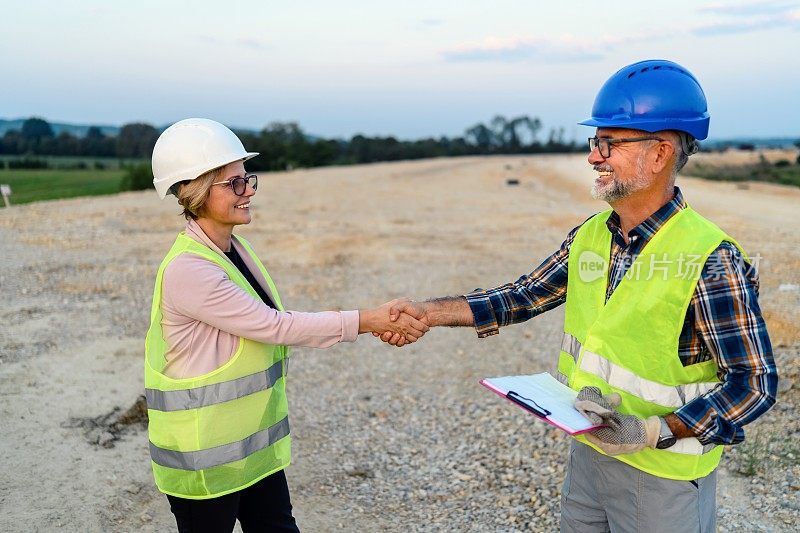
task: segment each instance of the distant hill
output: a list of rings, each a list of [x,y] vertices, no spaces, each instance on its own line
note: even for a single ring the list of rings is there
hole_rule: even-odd
[[[48,122],[56,135],[58,135],[63,132],[67,132],[77,137],[85,137],[88,129],[94,125],[82,125]],[[0,136],[4,135],[7,131],[14,130],[21,130],[23,122],[27,119],[16,119],[12,120],[0,119]],[[110,136],[116,136],[121,128],[117,126],[98,125],[103,134]]]

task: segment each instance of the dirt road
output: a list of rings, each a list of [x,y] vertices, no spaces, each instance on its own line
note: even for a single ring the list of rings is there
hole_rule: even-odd
[[[119,419],[142,391],[142,354],[155,269],[182,225],[175,203],[147,192],[25,205],[0,210],[0,292],[3,296],[0,352],[0,531],[165,531],[175,527],[166,501],[151,482],[146,434],[134,411]],[[479,341],[471,329],[437,329],[415,345],[397,351],[370,337],[326,350],[294,349],[288,386],[295,448],[293,465],[287,470],[299,523],[305,531],[553,531],[568,440],[493,396],[476,383],[481,377],[553,370],[564,311],[556,310],[526,324],[504,329],[501,335]],[[560,244],[569,229],[606,206],[588,198],[593,174],[581,155],[443,159],[265,174],[253,202],[254,222],[240,231],[251,241],[278,284],[287,308],[308,311],[373,306],[400,295],[418,298],[457,294],[510,281],[531,270]],[[799,189],[766,185],[741,185],[681,179],[687,201],[739,239],[751,255],[760,255],[762,305],[781,360],[796,366],[800,312]],[[776,469],[745,478],[732,475],[740,463],[725,462],[719,492],[721,529],[778,531],[798,521],[798,465],[775,460]],[[763,435],[798,433],[791,411],[774,409],[761,424]],[[790,409],[797,407],[798,389],[788,385],[780,401]]]

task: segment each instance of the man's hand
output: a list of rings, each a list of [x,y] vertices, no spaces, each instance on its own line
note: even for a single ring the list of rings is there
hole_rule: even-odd
[[[622,414],[614,409],[622,400],[617,394],[603,396],[599,388],[595,387],[584,387],[579,393],[575,402],[575,407],[595,424],[602,423],[607,425],[584,435],[587,440],[598,447],[610,456],[637,452],[647,447],[655,448],[659,438],[660,430],[660,422],[657,416],[652,416],[644,419],[631,415]]]
[[[431,325],[430,317],[428,316],[426,303],[422,302],[416,302],[406,298],[394,300],[390,303],[389,313],[391,321],[396,321],[401,320],[404,315],[417,320],[429,326]],[[402,336],[392,331],[387,331],[382,334],[372,333],[376,336],[380,336],[381,340],[395,346],[402,347],[405,343]]]
[[[360,311],[359,333],[370,332],[375,336],[387,336],[393,345],[401,346],[415,342],[429,330],[429,326],[426,320],[417,318],[410,314],[393,312],[393,306],[400,300],[394,300],[384,304],[378,308]]]
[[[619,414],[613,409],[621,403],[621,398],[619,394],[613,393],[603,396],[599,388],[595,387],[584,387],[578,394],[574,403],[575,408],[595,425],[605,424],[613,427],[616,423],[616,418]]]
[[[469,304],[465,296],[450,296],[428,300],[424,302],[418,302],[407,299],[399,299],[391,302],[390,313],[393,321],[399,320],[406,315],[424,323],[429,327],[440,326],[474,326],[474,318]],[[402,337],[396,333],[388,331],[379,335],[384,342],[399,346],[403,345]]]

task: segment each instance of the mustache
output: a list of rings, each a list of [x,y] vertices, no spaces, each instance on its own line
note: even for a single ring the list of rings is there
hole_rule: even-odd
[[[593,170],[597,172],[613,172],[613,168],[611,166],[602,164],[604,165],[593,165]]]

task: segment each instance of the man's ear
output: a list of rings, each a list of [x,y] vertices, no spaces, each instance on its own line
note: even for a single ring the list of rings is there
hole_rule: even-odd
[[[657,174],[661,173],[664,169],[666,167],[674,162],[675,151],[675,147],[673,143],[665,140],[660,142],[655,148],[655,157],[653,161],[653,172]]]

